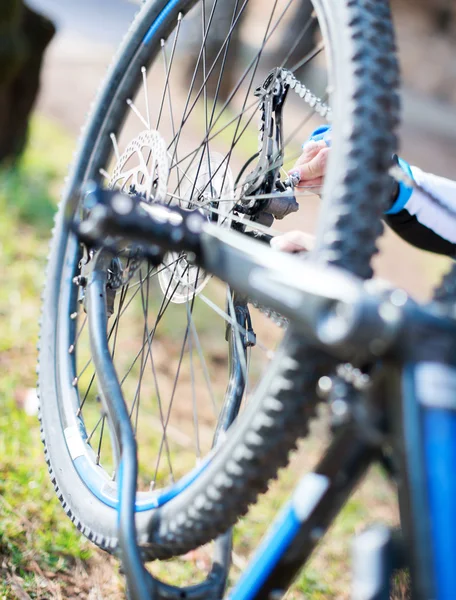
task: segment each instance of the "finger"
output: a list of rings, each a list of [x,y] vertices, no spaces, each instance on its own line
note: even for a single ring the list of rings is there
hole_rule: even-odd
[[[278,250],[286,252],[298,252],[300,251],[309,250],[309,236],[303,232],[299,231],[291,231],[279,236],[273,237],[270,243],[272,247]]]
[[[320,150],[318,154],[314,158],[308,162],[297,167],[296,171],[299,171],[300,179],[302,181],[307,181],[316,179],[324,176],[326,170],[326,166],[329,153],[329,148],[325,148]]]
[[[310,180],[301,181],[296,187],[295,185],[295,189],[300,189],[304,190],[306,189],[321,188],[321,185],[322,187],[324,181],[324,177],[320,177]]]
[[[295,167],[306,163],[313,159],[318,154],[320,150],[327,147],[325,142],[309,142],[303,146],[303,151],[298,159],[295,164]]]

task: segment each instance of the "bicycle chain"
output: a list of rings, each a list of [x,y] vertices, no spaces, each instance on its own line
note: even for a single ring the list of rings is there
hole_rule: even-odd
[[[289,323],[288,319],[284,317],[279,313],[260,304],[256,301],[249,298],[248,303],[255,308],[262,314],[264,315],[276,325],[280,328],[286,328]]]
[[[290,89],[315,111],[318,114],[329,122],[332,120],[332,109],[319,98],[311,92],[311,90],[296,78],[292,72],[286,69],[280,69],[276,76],[275,81],[281,81],[282,84]],[[260,135],[259,137],[260,151],[262,146],[264,134],[265,106],[263,102],[260,107],[262,112],[259,124]],[[265,89],[265,96],[269,93]]]
[[[371,380],[368,374],[363,372],[358,368],[349,363],[344,363],[339,365],[336,369],[336,375],[346,383],[354,388],[359,391],[364,391],[370,384]]]

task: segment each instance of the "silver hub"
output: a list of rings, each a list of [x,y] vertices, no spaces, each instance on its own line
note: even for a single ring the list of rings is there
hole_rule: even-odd
[[[197,210],[207,217],[207,219],[223,227],[229,227],[231,222],[228,218],[233,205],[234,191],[234,182],[231,170],[221,154],[213,152],[204,157],[202,164],[193,168],[181,184],[182,195],[179,200],[174,200],[173,204],[177,205],[186,210]],[[210,278],[202,269],[188,262],[186,258],[174,252],[170,252],[165,256],[164,265],[169,267],[161,271],[158,276],[161,289],[164,295],[174,303],[183,303],[189,301],[203,290]]]

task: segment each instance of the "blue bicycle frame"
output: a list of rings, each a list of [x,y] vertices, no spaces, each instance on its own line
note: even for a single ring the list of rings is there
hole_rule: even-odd
[[[143,246],[150,239],[171,250],[187,248],[205,270],[223,279],[243,297],[253,298],[286,316],[307,342],[325,350],[337,366],[351,352],[372,365],[371,386],[363,392],[354,390],[351,403],[365,405],[364,418],[354,417],[338,427],[331,445],[314,472],[303,478],[230,595],[230,600],[252,600],[281,598],[369,466],[376,460],[383,464],[398,485],[402,532],[400,539],[377,529],[360,538],[356,555],[361,564],[355,566],[356,600],[389,600],[389,581],[393,570],[407,566],[411,569],[414,600],[453,600],[456,588],[456,486],[453,470],[456,464],[456,321],[443,305],[432,304],[423,307],[395,292],[368,293],[361,282],[338,269],[299,261],[291,256],[281,256],[266,247],[258,253],[258,242],[193,218],[189,227],[184,212],[178,226],[174,219],[164,219],[162,206],[156,220],[151,205],[143,212],[139,201],[128,215],[116,214],[112,193],[105,193],[100,202],[107,217],[98,215],[93,224],[86,220],[83,235],[89,240],[124,234]],[[133,598],[221,598],[226,574],[215,561],[212,574],[204,584],[181,591],[153,580],[142,565],[135,532],[136,449],[128,415],[123,419],[123,399],[119,392],[112,415],[120,430],[123,485],[119,485],[119,527],[124,568]],[[90,314],[95,314],[101,296],[96,268],[88,289],[89,302],[95,302]],[[230,554],[226,536],[218,540],[220,557]],[[115,372],[105,385],[114,385]],[[392,460],[386,450],[393,447]]]

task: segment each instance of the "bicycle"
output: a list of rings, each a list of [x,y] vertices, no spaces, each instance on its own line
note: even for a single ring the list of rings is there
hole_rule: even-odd
[[[264,460],[257,438],[270,420],[282,430],[284,405],[277,402],[274,386],[285,395],[296,393],[286,376],[310,364],[313,370],[304,374],[316,386],[319,375],[336,370],[338,364],[355,355],[360,362],[377,363],[368,383],[350,368],[352,387],[345,385],[345,395],[336,385],[351,379],[339,368],[331,386],[328,376],[319,381],[331,401],[345,404],[344,416],[339,422],[333,442],[313,473],[304,475],[229,598],[265,598],[282,596],[372,462],[380,462],[399,483],[404,536],[399,538],[384,528],[374,528],[360,536],[356,549],[354,598],[389,598],[392,572],[407,565],[413,569],[414,597],[451,597],[452,532],[442,525],[451,521],[452,481],[442,490],[443,473],[451,471],[452,455],[454,368],[451,364],[456,326],[450,304],[435,303],[421,308],[401,290],[376,289],[336,268],[301,261],[291,256],[281,256],[266,247],[260,254],[257,243],[235,232],[221,230],[201,217],[171,208],[146,204],[142,199],[94,189],[90,195],[93,208],[91,216],[74,226],[82,240],[98,246],[107,236],[140,244],[145,255],[159,266],[167,249],[192,252],[197,264],[231,284],[239,293],[259,300],[287,317],[292,325],[275,369],[262,380],[257,398],[219,452],[199,475],[201,495],[205,489],[207,506],[213,501],[211,483],[215,477],[229,479],[234,453],[255,449],[256,455],[244,459],[246,463]],[[134,515],[134,487],[119,493],[130,497],[124,512],[120,511],[120,530],[124,529],[124,565],[129,583],[134,582],[134,561],[128,518]],[[184,597],[219,597],[224,586],[213,573],[213,587],[203,586],[179,591]],[[168,597],[171,589],[149,578],[150,589],[133,592],[140,597]],[[89,302],[100,303],[104,283],[98,275],[88,286]],[[122,461],[134,461],[135,450],[124,429]],[[121,427],[121,404],[111,407],[114,426]],[[102,360],[103,345],[94,346],[95,360]],[[442,397],[435,400],[435,386],[442,390]],[[227,506],[214,508],[214,516]],[[222,550],[227,538],[220,538]],[[198,528],[191,534],[202,535]]]
[[[371,276],[370,261],[381,226],[380,218],[388,193],[388,171],[395,144],[398,104],[395,89],[398,81],[392,28],[387,3],[346,1],[335,6],[315,0],[311,23],[319,22],[322,41],[296,65],[287,68],[287,55],[271,69],[261,68],[265,48],[294,3],[290,0],[280,12],[275,1],[257,52],[248,61],[240,82],[226,96],[220,113],[216,113],[217,99],[224,89],[224,66],[236,64],[230,57],[230,42],[247,4],[236,2],[227,33],[209,67],[207,59],[210,24],[217,21],[217,1],[208,11],[201,5],[202,45],[190,78],[190,90],[181,107],[181,127],[176,131],[173,66],[187,12],[196,2],[174,0],[144,4],[101,92],[72,173],[56,223],[43,310],[40,380],[41,414],[46,455],[56,490],[66,511],[83,533],[106,550],[121,551],[133,597],[146,597],[152,584],[157,594],[184,597],[222,596],[229,566],[229,529],[263,490],[286,460],[298,437],[304,435],[318,400],[315,390],[320,378],[329,376],[342,358],[364,368],[358,351],[383,355],[395,341],[396,330],[385,327],[374,295],[365,298],[358,282],[320,265],[318,269],[272,253],[254,237],[268,239],[273,218],[283,218],[296,209],[292,182],[279,178],[287,153],[285,141],[306,130],[308,118],[287,137],[285,112],[298,97],[327,118],[334,114],[333,152],[323,193],[322,218],[313,257],[365,279]],[[227,339],[230,364],[226,397],[209,422],[205,450],[195,434],[196,470],[180,459],[181,472],[173,473],[170,418],[186,348],[195,348],[210,404],[221,390],[211,391],[207,365],[196,330],[197,303],[201,301],[226,320],[218,335]],[[235,427],[231,428],[248,389],[256,341],[250,315],[251,299],[283,325],[283,317],[306,323],[309,336],[316,324],[320,329],[313,342],[331,349],[330,355],[305,343],[302,333],[288,333]],[[185,591],[145,578],[142,561],[180,555],[219,536],[208,580]],[[168,309],[174,326],[179,305],[182,309],[183,343],[176,346],[170,329],[164,329],[178,360],[168,406],[162,406],[157,379],[172,362],[168,354],[154,360],[159,328]],[[414,525],[427,514],[417,503],[426,496],[412,489],[412,525],[404,528],[420,538],[410,552],[417,593],[428,598],[432,581],[421,552],[428,550],[427,534]],[[287,263],[294,273],[320,281],[324,308],[314,299],[308,278],[308,312],[291,311],[290,301],[273,295],[286,288],[289,298],[304,298],[296,282],[267,280],[268,271],[278,278]],[[329,56],[330,108],[293,74],[311,60],[321,61],[324,49]],[[173,203],[202,214],[216,229],[200,236],[200,225],[191,237],[191,217],[156,212],[154,201]],[[349,310],[352,302],[374,320],[362,333],[378,335],[378,346],[374,353],[354,322],[347,328],[337,310]],[[159,122],[153,127],[147,76],[159,77],[151,62],[159,55],[164,67],[163,90],[154,108]],[[234,152],[255,116],[260,120],[260,145],[258,153],[249,147],[235,163]],[[99,202],[97,194],[80,191],[91,179],[130,193]],[[70,225],[77,214],[86,222],[100,221],[89,237],[92,244],[80,245]],[[196,129],[204,122],[203,141],[182,156],[183,128]],[[126,320],[126,333],[119,325],[135,295],[145,325],[136,332],[134,318]],[[413,479],[422,471],[415,448],[406,448],[407,459],[416,461],[401,471]],[[235,117],[223,115],[245,80],[247,91]],[[199,424],[191,356],[188,361],[192,389],[189,422]],[[152,219],[175,220],[174,235],[185,240],[169,240]],[[140,431],[142,424],[160,424],[165,432],[158,442]],[[211,272],[238,292],[208,291]],[[128,112],[144,129],[133,138],[124,122]],[[233,137],[223,155],[215,144],[232,125]],[[150,326],[148,309],[156,292],[160,299],[154,324]],[[254,253],[265,283],[250,281]],[[125,244],[121,247],[111,235],[117,219]],[[158,456],[154,470],[148,467],[147,443]],[[363,440],[359,469],[372,458]],[[168,248],[166,256],[150,247],[151,237]],[[439,321],[415,307],[418,322]],[[152,390],[157,398],[155,413],[145,404]],[[343,448],[353,432],[352,423],[338,441]],[[336,499],[327,499],[333,485],[320,495],[337,512]],[[163,454],[169,464],[169,475],[158,469]],[[354,470],[344,490],[348,493],[360,471]],[[213,249],[201,256],[201,238]],[[330,338],[337,324],[343,333],[338,340]],[[326,289],[336,281],[341,281],[337,294]],[[191,439],[186,429],[179,441],[185,446]],[[103,225],[106,210],[117,217]],[[131,347],[135,334],[140,343],[138,353]],[[382,301],[400,319],[393,302]],[[169,481],[176,483],[157,492],[156,487]],[[168,127],[170,146],[160,134]],[[149,382],[141,388],[147,363]],[[150,279],[156,272],[159,285],[153,288]],[[109,430],[113,451],[102,432]],[[131,366],[124,363],[128,352],[134,359]],[[213,100],[206,89],[211,76]],[[219,252],[226,264],[213,262]],[[105,251],[96,251],[103,236]],[[452,332],[451,319],[441,321]],[[328,456],[338,455],[336,443]],[[140,382],[130,384],[131,372]],[[145,201],[154,198],[148,213]],[[290,40],[291,51],[300,40]],[[272,263],[265,269],[261,257]],[[337,343],[346,347],[340,356]]]

